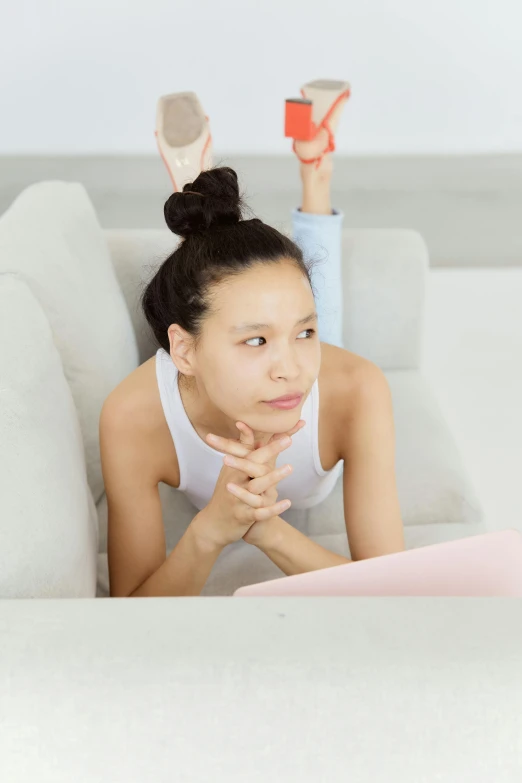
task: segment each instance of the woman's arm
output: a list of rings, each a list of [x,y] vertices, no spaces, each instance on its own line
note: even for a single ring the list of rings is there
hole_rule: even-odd
[[[395,476],[395,443],[392,398],[387,380],[381,369],[364,359],[357,370],[357,381],[351,379],[339,384],[340,390],[352,389],[346,399],[339,397],[338,417],[342,433],[341,457],[344,461],[343,490],[345,523],[351,555],[354,560],[361,560],[405,550],[404,534]],[[257,546],[287,575],[291,575],[347,563],[352,561],[323,548],[287,523],[279,516],[252,527],[249,542]]]
[[[110,394],[103,406],[100,419],[100,441],[102,469],[108,504],[108,537],[107,544],[110,590],[110,597],[199,596],[220,553],[220,548],[208,545],[200,534],[202,512],[195,516],[182,537],[167,558],[166,546],[158,484],[162,480],[163,454],[151,437],[145,420],[131,400],[120,398],[117,391]]]
[[[342,284],[341,243],[343,221],[344,217],[342,212],[332,210],[330,193],[331,162],[326,171],[316,171],[313,165],[301,165],[302,193],[302,207],[292,211],[293,238],[302,251],[306,261],[321,262],[312,264],[311,279],[315,292],[315,302],[319,320],[318,329],[320,341],[343,347],[343,307]]]
[[[346,395],[342,386],[336,403],[341,434],[341,457],[344,461],[343,480],[343,499],[345,523],[352,559],[359,560],[400,552],[405,549],[404,533],[395,472],[395,434],[393,404],[390,387],[384,373],[378,366],[367,360],[362,360],[356,372],[356,379],[344,387],[350,390]]]
[[[351,560],[328,550],[316,543],[278,516],[263,524],[262,532],[256,540],[255,545],[269,557],[286,575],[298,574],[353,562]]]

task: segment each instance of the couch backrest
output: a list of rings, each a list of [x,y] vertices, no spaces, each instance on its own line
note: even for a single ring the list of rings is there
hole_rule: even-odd
[[[425,297],[429,265],[427,249],[421,236],[416,231],[393,229],[360,230],[344,229],[342,239],[343,313],[343,344],[346,349],[371,360],[383,369],[416,369],[420,366],[422,355]],[[139,348],[140,363],[151,357],[158,347],[139,306],[139,295],[156,270],[177,245],[179,240],[168,230],[142,229],[105,230],[105,234],[118,279],[126,300],[133,324]]]
[[[114,229],[104,231],[118,281],[124,296],[133,326],[138,347],[140,364],[153,356],[158,347],[154,336],[145,318],[139,302],[140,297],[145,287],[157,269],[179,244],[179,240],[168,230],[130,229]]]

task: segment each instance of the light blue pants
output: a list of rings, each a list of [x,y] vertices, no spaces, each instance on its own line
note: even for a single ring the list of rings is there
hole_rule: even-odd
[[[320,341],[343,347],[343,303],[341,253],[341,236],[344,213],[334,210],[331,215],[326,215],[301,212],[299,208],[292,210],[293,240],[302,250],[305,261],[317,261],[311,271],[311,278],[314,289],[316,309],[318,314],[318,329]]]

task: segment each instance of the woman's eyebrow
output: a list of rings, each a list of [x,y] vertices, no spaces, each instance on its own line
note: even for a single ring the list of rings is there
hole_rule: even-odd
[[[262,329],[264,328],[269,329],[273,328],[273,325],[265,323],[244,323],[237,326],[234,326],[229,329],[229,332],[252,331],[250,330]],[[313,312],[301,319],[296,322],[295,326],[297,326],[317,319],[317,314],[314,310]]]

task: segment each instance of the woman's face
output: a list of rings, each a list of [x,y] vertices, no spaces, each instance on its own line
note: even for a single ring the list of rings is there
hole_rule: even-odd
[[[191,369],[197,382],[198,412],[202,424],[229,432],[229,437],[238,438],[235,421],[243,421],[257,433],[277,433],[289,430],[299,421],[302,408],[319,373],[321,354],[314,298],[308,280],[292,262],[283,261],[277,264],[259,265],[239,276],[228,279],[215,288],[211,314],[205,321],[201,343],[191,359]],[[292,393],[302,393],[302,401],[294,408],[285,410],[267,406],[266,401]],[[247,324],[267,324],[267,326],[247,326]]]

